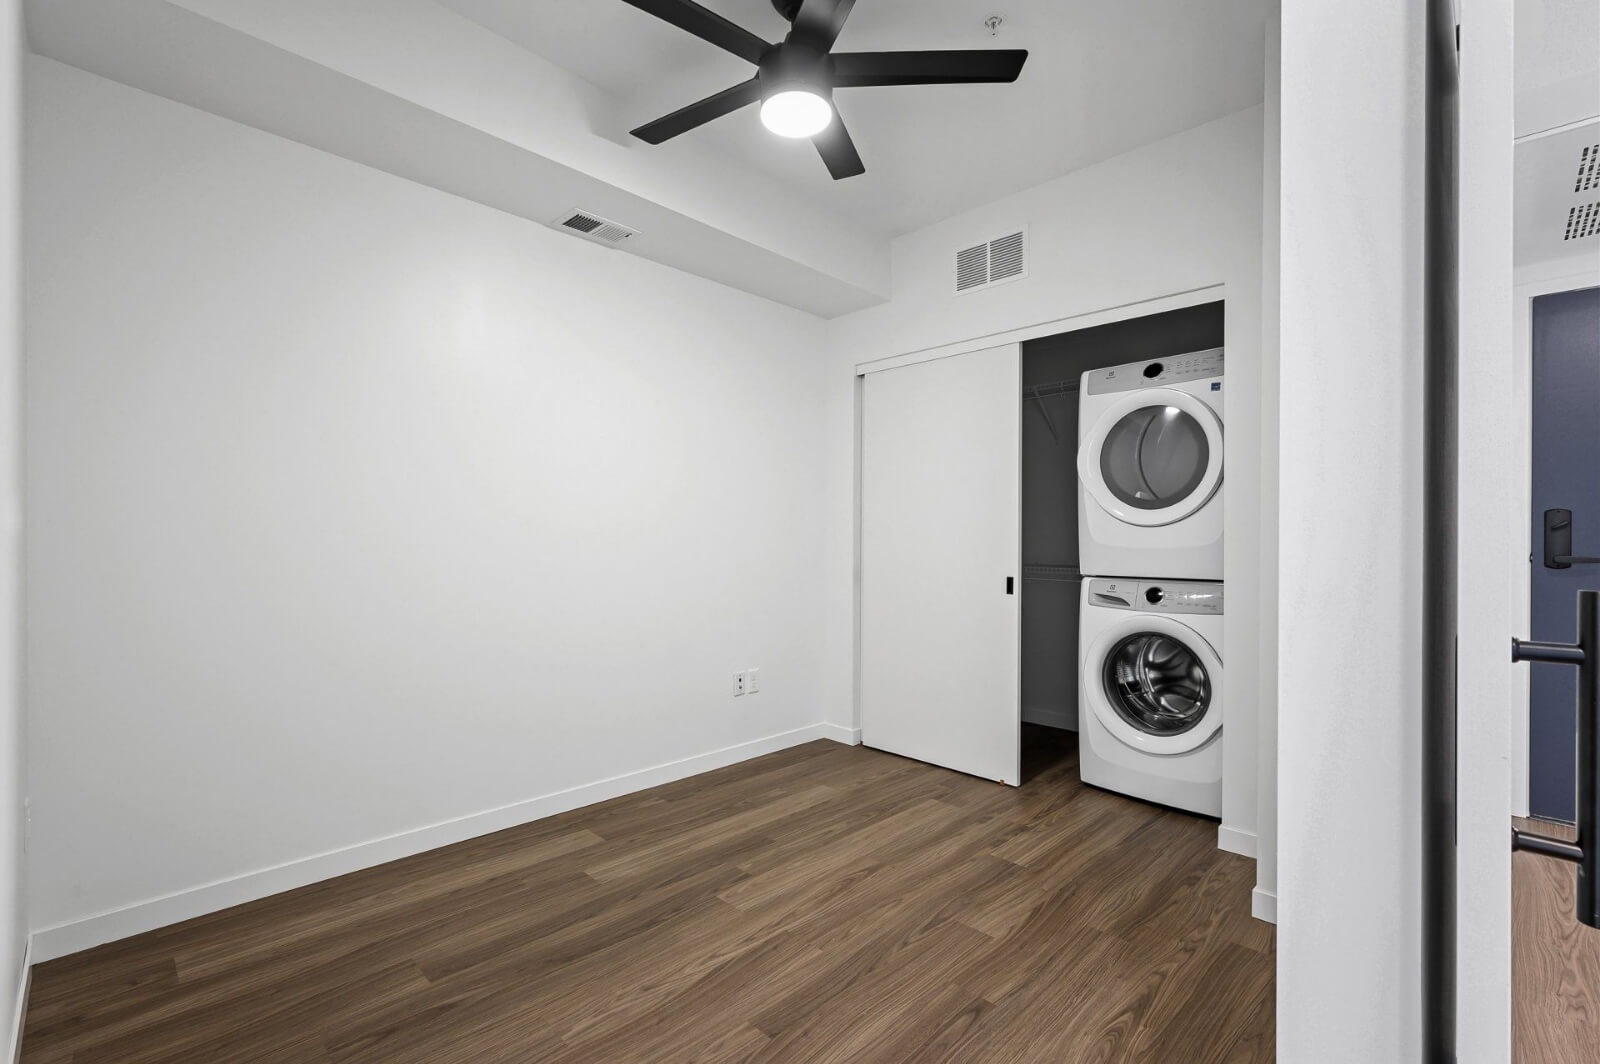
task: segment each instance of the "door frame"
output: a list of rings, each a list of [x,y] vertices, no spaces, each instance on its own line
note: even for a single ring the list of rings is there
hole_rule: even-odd
[[[1457,649],[1455,1043],[1460,1064],[1504,1064],[1511,1059],[1511,876],[1510,825],[1513,801],[1510,749],[1518,667],[1510,661],[1509,636],[1523,634],[1522,620],[1507,624],[1516,609],[1512,575],[1505,566],[1518,564],[1518,543],[1526,543],[1526,493],[1516,491],[1520,441],[1514,379],[1514,12],[1511,0],[1458,0],[1459,37],[1458,251],[1459,417],[1459,529]]]
[[[1511,559],[1511,614],[1508,620],[1509,630],[1520,634],[1531,630],[1531,570],[1525,559],[1542,546],[1534,541],[1531,524],[1532,490],[1531,468],[1533,421],[1531,385],[1532,365],[1532,303],[1537,297],[1600,286],[1600,262],[1576,258],[1533,266],[1516,272],[1512,306],[1513,406],[1517,420],[1512,496],[1519,503],[1516,550]],[[1530,816],[1530,757],[1531,669],[1525,668],[1516,671],[1511,742],[1512,813],[1520,818]]]
[[[852,549],[852,729],[854,742],[861,742],[862,716],[862,517],[864,378],[868,374],[1017,343],[1066,332],[1208,303],[1228,300],[1228,285],[1215,284],[1060,318],[856,363],[854,367]],[[1018,466],[1020,476],[1021,456],[1019,447]]]

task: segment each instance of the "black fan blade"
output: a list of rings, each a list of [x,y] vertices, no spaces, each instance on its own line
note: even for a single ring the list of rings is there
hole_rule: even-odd
[[[836,111],[833,120],[825,130],[814,137],[813,141],[833,178],[837,180],[859,175],[865,172],[865,167],[842,119]]]
[[[856,0],[804,0],[792,23],[796,35],[824,52],[829,51],[837,40]]]
[[[761,38],[691,0],[623,0],[631,5],[678,27],[753,64],[758,64],[771,46]]]
[[[831,56],[833,67],[833,85],[837,88],[901,85],[974,83],[1009,83],[1017,79],[1029,54],[1025,49],[837,53]]]
[[[652,144],[658,144],[759,100],[761,93],[758,79],[753,79],[696,102],[632,131],[632,135]]]

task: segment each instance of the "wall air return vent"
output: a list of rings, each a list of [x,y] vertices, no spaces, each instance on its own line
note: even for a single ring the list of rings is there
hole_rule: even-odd
[[[613,247],[619,246],[638,234],[637,230],[599,216],[591,212],[574,209],[557,219],[554,226],[594,242]]]
[[[1569,210],[1563,240],[1575,240],[1600,235],[1600,201],[1572,206]]]
[[[1020,229],[988,241],[958,250],[955,255],[955,293],[961,294],[985,288],[1027,276],[1027,244],[1026,229]]]
[[[1581,150],[1573,193],[1582,193],[1600,187],[1600,144],[1586,146]]]

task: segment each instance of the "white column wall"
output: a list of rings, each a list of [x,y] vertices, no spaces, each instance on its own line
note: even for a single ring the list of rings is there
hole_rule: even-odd
[[[1279,600],[1278,1059],[1288,1064],[1411,1061],[1420,1055],[1420,784],[1423,408],[1424,5],[1378,0],[1286,0],[1282,3]]]

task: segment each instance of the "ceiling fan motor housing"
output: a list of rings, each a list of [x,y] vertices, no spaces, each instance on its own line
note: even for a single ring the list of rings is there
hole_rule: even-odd
[[[788,90],[799,90],[813,93],[831,101],[832,97],[831,63],[827,54],[803,43],[791,40],[769,51],[763,58],[757,71],[763,98],[768,98],[776,93]]]
[[[772,5],[781,17],[788,21],[794,21],[803,0],[771,0]]]

